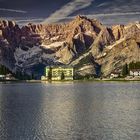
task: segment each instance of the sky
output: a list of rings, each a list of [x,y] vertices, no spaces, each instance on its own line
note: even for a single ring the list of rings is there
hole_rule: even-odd
[[[130,22],[139,21],[140,21],[140,0],[0,0],[0,18],[2,19],[15,20],[19,24],[26,24],[29,22],[42,23],[55,23],[64,21],[68,21],[74,18],[75,16],[80,15],[84,15],[90,18],[94,18],[99,19],[102,23],[107,25],[118,24],[125,24]]]

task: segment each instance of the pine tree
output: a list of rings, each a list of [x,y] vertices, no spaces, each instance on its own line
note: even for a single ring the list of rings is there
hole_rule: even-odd
[[[61,75],[61,80],[64,80],[65,78],[64,72],[62,72]]]
[[[33,72],[31,75],[31,79],[34,80],[35,78]]]
[[[122,69],[122,74],[123,76],[127,76],[129,73],[128,65],[126,64],[125,64]]]
[[[52,74],[50,69],[48,72],[48,80],[51,80],[52,78]]]

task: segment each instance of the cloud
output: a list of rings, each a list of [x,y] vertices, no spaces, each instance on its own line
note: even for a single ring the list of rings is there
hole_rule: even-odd
[[[100,7],[107,6],[111,3],[107,2],[103,2],[105,3],[102,3],[96,6],[99,8]]]
[[[24,14],[28,12],[26,11],[13,9],[0,8],[0,12],[1,11],[14,12],[19,13],[23,13]]]
[[[117,17],[122,16],[133,16],[140,15],[140,12],[121,12],[123,13],[119,12],[116,12],[112,13],[107,13],[93,14],[86,14],[82,16],[85,16],[92,19],[93,18],[98,18],[102,17],[100,18],[105,17],[103,18],[107,17],[109,18],[110,17],[114,17],[114,19],[117,15]],[[51,16],[51,19],[50,17],[44,21],[47,22],[49,21],[47,20],[56,21],[60,21],[64,19],[66,20],[70,20],[75,18],[77,16],[67,16],[69,17],[65,16],[63,16],[59,17],[61,16],[55,17],[56,16]]]
[[[121,16],[134,15],[140,15],[140,12],[121,12],[123,13],[119,12],[115,12],[117,13],[103,13],[99,14],[87,15],[86,16],[90,18],[93,17],[105,17],[108,16],[106,17],[113,16]]]
[[[24,25],[28,24],[29,23],[39,24],[40,23],[44,21],[44,18],[39,18],[35,19],[20,19],[16,20],[16,23],[23,26]]]
[[[29,23],[39,24],[43,22],[44,20],[44,18],[32,18],[18,17],[3,17],[2,20],[10,20],[14,21],[19,25],[21,26],[26,25]]]
[[[65,17],[66,17],[73,13],[77,11],[85,8],[91,5],[94,0],[73,0],[73,1],[68,3],[52,14],[47,18],[44,22],[50,23],[59,21],[59,19],[65,19]]]
[[[102,22],[102,23],[106,25],[121,24],[125,24],[133,22],[138,21],[140,20],[140,12],[127,12],[123,13],[122,11],[122,13],[119,12],[117,13],[104,14],[103,12],[103,14],[87,15],[85,15],[89,18],[96,18]]]
[[[131,22],[132,22],[140,20],[140,12],[127,12],[123,13],[122,11],[122,13],[116,12],[117,13],[104,14],[106,13],[94,14],[87,14],[82,16],[85,16],[91,19],[97,18],[99,20],[104,24],[106,25],[121,24],[125,24]],[[42,23],[45,19],[46,18],[35,18],[31,17],[29,18],[21,17],[23,18],[19,17],[7,17],[3,19],[5,19],[12,20],[17,21],[15,22],[21,26],[23,26],[27,24],[32,22],[33,23],[38,24]],[[60,17],[52,19],[53,20],[61,21],[61,20],[65,19],[67,21],[73,20],[76,16],[69,16],[65,17]]]

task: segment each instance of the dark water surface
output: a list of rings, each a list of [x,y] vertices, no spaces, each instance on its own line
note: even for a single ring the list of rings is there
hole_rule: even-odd
[[[29,84],[25,83],[15,84],[0,84],[0,140],[140,140],[140,83],[136,82],[121,83],[115,82],[106,82],[108,83],[100,82],[88,82],[82,83],[70,83],[36,84]]]

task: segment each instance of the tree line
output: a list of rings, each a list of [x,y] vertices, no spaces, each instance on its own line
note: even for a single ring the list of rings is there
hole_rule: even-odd
[[[3,65],[0,65],[0,75],[3,75],[12,74],[12,76],[19,80],[30,80],[35,79],[35,75],[33,73],[31,74],[30,75],[24,72],[19,71],[19,70],[14,73],[8,69],[8,68]]]
[[[123,66],[122,71],[122,76],[126,76],[129,75],[130,70],[135,69],[140,69],[140,62],[132,62],[128,64],[127,63]]]
[[[18,71],[17,70],[15,74],[12,75],[17,79],[20,80],[31,80],[35,79],[35,75],[33,73],[31,74],[30,75],[24,72]]]
[[[11,73],[11,71],[3,65],[0,65],[0,75],[5,75]]]

